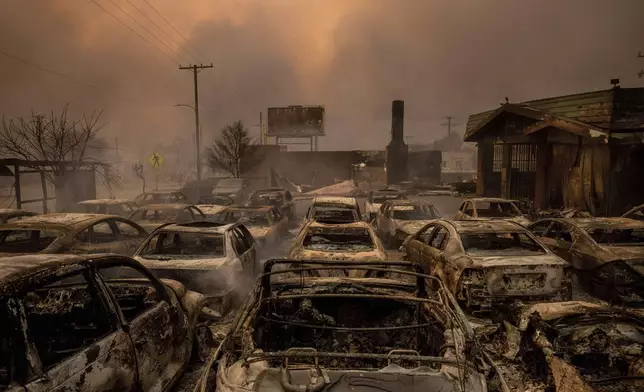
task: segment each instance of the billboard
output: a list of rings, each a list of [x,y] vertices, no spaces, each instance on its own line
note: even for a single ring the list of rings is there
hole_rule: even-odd
[[[325,110],[323,106],[290,106],[288,107],[282,107],[268,108],[267,113],[267,135],[273,137],[301,137],[324,136],[324,118]]]

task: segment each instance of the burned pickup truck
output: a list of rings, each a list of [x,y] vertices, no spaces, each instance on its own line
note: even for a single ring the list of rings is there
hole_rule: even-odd
[[[521,337],[515,350],[517,357],[532,374],[533,380],[546,382],[547,390],[558,392],[634,392],[644,390],[644,315],[641,310],[620,308],[578,301],[541,303],[520,310],[513,321],[514,327],[504,322],[505,328],[517,329]],[[498,335],[509,336],[515,335],[512,331],[507,330]],[[501,344],[509,348],[507,340]]]
[[[316,392],[361,391],[458,391],[479,392],[497,390],[508,390],[489,358],[479,350],[469,323],[453,297],[436,281],[436,291],[427,292],[432,277],[419,273],[419,266],[415,265],[415,272],[397,270],[411,278],[408,284],[398,280],[377,278],[321,277],[286,277],[289,273],[306,269],[327,270],[354,268],[378,271],[385,267],[394,269],[409,264],[404,262],[362,262],[358,264],[338,261],[303,261],[274,259],[266,262],[263,276],[240,311],[223,343],[213,355],[200,379],[200,391],[276,391],[283,392],[306,391]]]
[[[160,281],[136,261],[124,256],[110,255],[81,256],[69,255],[28,255],[0,258],[0,390],[19,391],[168,391],[181,375],[191,356],[195,342],[196,323],[205,299],[201,294],[188,291],[177,281]]]
[[[517,301],[528,302],[569,300],[572,294],[571,282],[565,274],[566,262],[547,249],[527,230],[518,223],[506,221],[450,221],[441,219],[429,223],[414,235],[407,238],[400,249],[406,253],[405,259],[422,264],[427,273],[438,277],[458,300],[466,307],[481,310],[490,310],[493,306],[504,305]]]

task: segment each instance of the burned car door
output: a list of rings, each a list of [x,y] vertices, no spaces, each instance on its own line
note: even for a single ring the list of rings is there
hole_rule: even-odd
[[[239,226],[238,226],[231,230],[231,238],[233,247],[237,255],[243,266],[244,270],[248,271],[253,275],[255,271],[255,249],[249,241],[244,235]]]
[[[117,228],[119,235],[125,244],[125,251],[128,256],[133,255],[145,239],[147,237],[147,233],[142,227],[133,224],[125,220],[119,219],[115,219],[114,222]]]
[[[436,229],[433,231],[429,240],[422,248],[421,253],[422,265],[429,275],[433,275],[443,279],[447,277],[446,273],[449,269],[446,265],[445,257],[443,253],[449,236],[447,229],[441,225],[437,225]]]
[[[255,240],[249,230],[245,226],[241,225],[236,228],[243,234],[243,239],[247,245],[249,250],[247,252],[248,262],[252,267],[251,271],[254,276],[260,272],[257,255],[257,245]]]
[[[152,278],[138,269],[128,265],[104,266],[97,270],[110,295],[116,303],[134,345],[139,373],[140,388],[145,391],[162,391],[167,389],[180,373],[190,354],[192,341],[188,333],[188,321],[185,313],[181,311],[176,296],[159,281]]]
[[[110,253],[127,254],[125,242],[117,235],[117,228],[111,221],[105,220],[96,223],[90,226],[86,229],[78,233],[74,238],[71,247],[71,253],[81,254],[90,253]]]
[[[410,240],[406,247],[407,259],[411,261],[417,262],[422,264],[422,251],[423,247],[427,245],[432,234],[437,225],[432,224],[426,226],[422,229],[412,238]]]
[[[570,263],[572,262],[571,258],[572,236],[570,230],[560,222],[554,222],[545,233],[543,237],[544,239],[544,243],[553,253]]]
[[[110,390],[129,391],[138,390],[136,357],[133,345],[129,336],[118,324],[118,317],[105,292],[100,289],[90,277],[90,271],[86,270],[84,274],[80,272],[32,288],[23,296],[15,302],[8,301],[7,305],[14,310],[13,314],[23,316],[26,329],[22,332],[33,351],[29,358],[38,363],[32,364],[32,369],[43,369],[26,382],[26,389],[31,392],[44,391],[106,391]]]

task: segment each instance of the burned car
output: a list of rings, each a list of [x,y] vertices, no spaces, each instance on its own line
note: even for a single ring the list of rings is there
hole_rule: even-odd
[[[519,300],[524,302],[555,301],[569,300],[572,294],[571,282],[565,272],[566,262],[542,245],[533,234],[517,223],[504,221],[451,221],[439,219],[428,224],[412,236],[407,238],[400,249],[406,253],[405,259],[422,265],[428,274],[438,277],[450,291],[464,306],[481,310],[490,310],[493,305],[498,305]]]
[[[193,290],[206,295],[209,307],[223,315],[228,311],[236,296],[240,292],[246,293],[242,286],[250,285],[260,271],[255,242],[249,231],[240,223],[228,224],[201,221],[182,224],[165,224],[152,232],[136,253],[134,259],[140,262],[158,277],[178,280],[189,290]]]
[[[219,222],[229,223],[240,222],[249,230],[261,248],[278,243],[288,232],[288,220],[276,207],[270,206],[260,206],[256,207],[246,206],[237,206],[233,205],[228,207],[223,211],[215,215],[213,219]]]
[[[376,278],[283,277],[294,270],[334,270],[350,268],[379,271],[382,265],[395,269],[405,262],[362,262],[357,265],[338,261],[322,261],[268,260],[264,268],[264,274],[240,311],[224,341],[214,353],[199,380],[198,390],[223,392],[234,391],[380,391],[401,392],[412,391],[479,392],[497,390],[509,391],[490,359],[479,350],[468,321],[452,296],[437,282],[437,291],[429,293],[425,290],[435,278],[415,272],[400,271],[410,276],[407,284],[396,280]],[[488,377],[494,381],[498,388],[488,387]],[[300,268],[285,269],[295,265]]]
[[[202,211],[194,205],[177,203],[173,204],[151,204],[141,207],[136,211],[130,215],[129,219],[137,223],[149,231],[153,230],[165,223],[173,222],[180,223],[190,222],[198,220],[203,220],[207,218]]]
[[[633,208],[624,214],[623,217],[626,218],[642,221],[644,221],[644,204],[643,204]]]
[[[529,219],[525,217],[516,205],[512,201],[498,198],[473,198],[463,201],[453,220],[503,220],[512,221],[520,224],[526,226],[531,223]]]
[[[133,222],[117,216],[96,214],[64,213],[51,213],[25,218],[15,222],[0,225],[0,254],[43,253],[72,253],[76,254],[95,253],[115,253],[127,255],[133,255],[148,234],[144,228]]]
[[[305,217],[304,222],[311,221],[317,221],[323,223],[327,223],[336,224],[357,222],[362,220],[359,205],[356,199],[351,197],[317,197],[313,199]]]
[[[182,203],[188,203],[188,199],[186,195],[181,192],[177,190],[156,190],[145,192],[136,197],[134,201],[139,205],[160,204],[171,203],[169,204]]]
[[[377,236],[369,224],[365,222],[358,222],[347,224],[327,224],[316,222],[308,222],[301,230],[297,236],[288,256],[293,259],[303,260],[312,259],[345,260],[353,261],[370,260],[387,260],[387,253]]]
[[[28,217],[38,215],[37,213],[20,209],[6,209],[0,208],[0,224],[3,224],[19,220],[25,217]]]
[[[583,289],[592,295],[605,300],[632,303],[642,303],[644,299],[644,222],[625,218],[559,218],[540,220],[529,226],[530,230],[551,250],[569,263]]]
[[[134,202],[126,199],[94,199],[90,200],[87,200],[77,203],[81,213],[105,214],[116,215],[124,217],[128,217],[135,211],[138,209],[138,205]]]
[[[252,206],[274,206],[286,217],[292,222],[295,220],[295,212],[296,206],[290,191],[282,188],[269,188],[255,191],[250,195],[248,200],[247,205]]]
[[[205,300],[202,295],[185,289],[179,282],[159,280],[137,262],[125,256],[109,255],[80,256],[74,255],[25,255],[0,258],[0,389],[14,391],[169,391],[181,375],[193,353],[197,320]]]
[[[370,222],[374,220],[382,204],[383,203],[388,200],[402,200],[407,199],[406,195],[396,190],[392,189],[383,189],[374,191],[368,193],[365,203],[365,212],[367,216],[368,221]]]
[[[430,203],[422,201],[398,200],[390,200],[383,203],[375,219],[376,232],[390,249],[397,249],[408,236],[414,234],[423,227],[431,220],[440,218],[440,215],[434,206]]]
[[[526,369],[530,369],[533,377],[537,380],[543,380],[549,389],[555,392],[631,392],[642,391],[644,387],[644,316],[640,310],[621,308],[579,301],[537,304],[523,309],[514,323],[522,336],[517,352]]]

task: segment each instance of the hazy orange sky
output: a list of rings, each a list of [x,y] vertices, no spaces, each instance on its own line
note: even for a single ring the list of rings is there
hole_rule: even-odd
[[[412,142],[428,142],[445,134],[441,118],[448,115],[456,116],[461,131],[469,114],[495,107],[507,97],[513,101],[608,88],[610,78],[619,77],[623,86],[644,86],[636,74],[644,65],[644,59],[637,59],[637,51],[644,51],[644,1],[638,0],[441,0],[147,0],[199,50],[189,45],[142,0],[6,0],[0,15],[0,51],[73,78],[81,84],[0,55],[0,110],[6,117],[59,109],[69,101],[76,112],[105,109],[105,134],[121,138],[128,147],[145,150],[153,142],[171,141],[176,135],[192,136],[193,118],[191,110],[172,106],[177,103],[192,103],[192,74],[177,67],[195,62],[213,63],[214,67],[199,74],[204,141],[208,142],[222,125],[242,118],[248,126],[258,122],[258,113],[270,106],[301,104],[325,104],[327,111],[327,135],[320,143],[322,149],[381,149],[388,142],[391,100],[406,100],[406,132]],[[155,49],[95,4],[99,4],[152,43]],[[121,8],[158,37],[153,37],[117,7]],[[165,34],[136,10],[134,5],[165,30]]]

